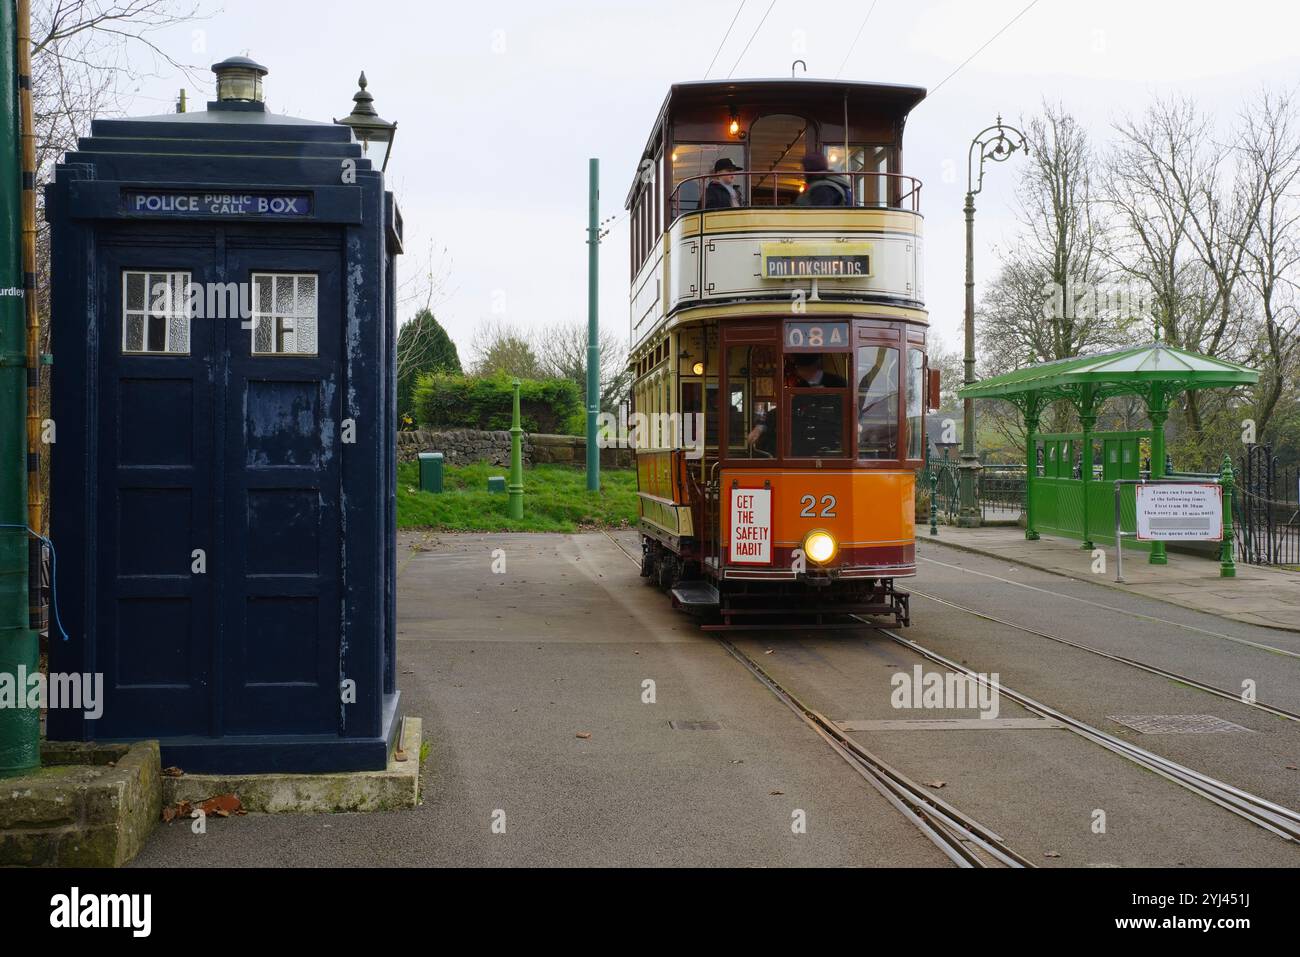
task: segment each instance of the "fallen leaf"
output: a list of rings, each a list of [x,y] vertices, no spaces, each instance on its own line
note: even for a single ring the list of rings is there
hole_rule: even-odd
[[[169,805],[162,808],[162,819],[165,823],[169,823],[177,817],[177,812],[175,807]]]
[[[235,794],[222,794],[208,799],[200,804],[200,809],[207,815],[215,815],[221,817],[228,817],[232,813],[237,811],[243,806],[240,800]]]
[[[592,736],[590,732],[577,732],[576,737],[580,739],[590,739]]]
[[[161,774],[167,777],[178,778],[183,776],[184,772],[180,767],[175,766],[171,766],[166,768],[162,769]]]
[[[927,783],[927,787],[928,786],[935,789],[940,789],[946,786],[946,782],[940,780],[936,780]]]
[[[769,649],[765,651],[765,655],[769,655],[774,654],[774,650],[773,649]]]
[[[774,796],[779,796],[784,794],[784,792],[779,790],[773,790],[768,793]]]
[[[1300,770],[1300,768],[1295,765],[1286,765],[1286,769],[1289,770]]]
[[[1056,852],[1046,852],[1044,855],[1045,858],[1060,858],[1060,854]]]

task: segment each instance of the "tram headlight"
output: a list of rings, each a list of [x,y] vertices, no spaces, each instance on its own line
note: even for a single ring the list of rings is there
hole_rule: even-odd
[[[837,542],[829,532],[818,530],[809,533],[805,538],[803,545],[805,555],[814,562],[820,564],[825,564],[831,561],[836,555],[838,548]]]

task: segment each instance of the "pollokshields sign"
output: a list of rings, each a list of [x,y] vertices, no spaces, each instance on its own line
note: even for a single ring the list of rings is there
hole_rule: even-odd
[[[1136,538],[1143,541],[1218,541],[1222,539],[1222,490],[1219,485],[1210,483],[1160,483],[1136,486]]]
[[[771,564],[771,489],[733,488],[731,494],[730,558],[733,563],[758,564]]]

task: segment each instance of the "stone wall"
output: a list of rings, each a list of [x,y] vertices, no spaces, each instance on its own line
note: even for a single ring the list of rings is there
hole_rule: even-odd
[[[444,453],[447,464],[457,465],[484,461],[507,469],[510,459],[510,435],[508,431],[486,431],[459,429],[443,431],[420,430],[397,433],[398,462],[414,462],[421,451]],[[585,466],[586,448],[585,436],[574,436],[524,433],[522,444],[523,464],[569,464],[579,467]],[[630,468],[633,464],[632,450],[607,448],[601,450],[601,467],[614,468]]]

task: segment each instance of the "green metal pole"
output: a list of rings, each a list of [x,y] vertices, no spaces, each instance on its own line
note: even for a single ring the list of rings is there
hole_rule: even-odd
[[[1167,397],[1161,384],[1153,384],[1148,411],[1152,427],[1151,436],[1150,475],[1152,479],[1164,478],[1166,453],[1165,446],[1165,425],[1168,415]],[[1149,556],[1149,564],[1163,565],[1168,563],[1165,543],[1161,541],[1154,541]]]
[[[926,462],[930,492],[929,513],[929,534],[937,537],[937,497],[938,477],[934,467],[931,451],[932,445],[927,441]]]
[[[1037,465],[1036,445],[1035,434],[1039,425],[1039,414],[1036,396],[1030,396],[1025,411],[1025,421],[1026,429],[1025,442],[1026,446],[1025,455],[1026,465],[1025,488],[1025,514],[1026,520],[1025,539],[1031,541],[1037,541],[1040,537],[1035,527],[1033,504]]]
[[[600,459],[597,441],[597,419],[600,409],[599,334],[599,221],[599,159],[589,158],[588,293],[588,332],[586,393],[587,401],[586,448],[587,490],[600,491]]]
[[[1081,548],[1090,551],[1096,546],[1091,537],[1089,506],[1090,484],[1093,480],[1093,468],[1092,455],[1093,433],[1097,421],[1094,385],[1084,384],[1082,392],[1082,397],[1079,409],[1082,434],[1082,448],[1080,456],[1080,473],[1083,515]]]
[[[21,261],[22,221],[19,106],[17,83],[17,29],[15,4],[7,0],[0,4],[0,140],[4,144],[0,151],[0,527],[0,565],[0,673],[22,699],[6,704],[26,704],[26,682],[19,683],[19,676],[39,673],[38,638],[30,628],[28,576],[26,415],[27,409],[27,371],[24,283]],[[39,710],[24,707],[0,706],[0,778],[22,774],[39,767]]]
[[[1223,498],[1222,508],[1223,512],[1223,535],[1221,549],[1221,565],[1220,576],[1224,578],[1236,578],[1236,569],[1234,557],[1234,538],[1232,504],[1235,482],[1235,476],[1230,457],[1225,455],[1221,469],[1221,482]]]
[[[981,467],[975,448],[976,432],[974,400],[966,396],[963,400],[963,438],[958,477],[959,504],[957,524],[962,527],[979,527],[982,523],[976,488],[977,474]],[[964,327],[964,385],[969,386],[975,382],[974,265],[974,192],[967,191],[964,208],[966,245]]]
[[[513,519],[522,519],[524,494],[522,460],[522,434],[520,406],[520,381],[517,377],[513,382],[513,405],[511,435],[511,454],[510,475],[508,487],[508,516]]]

